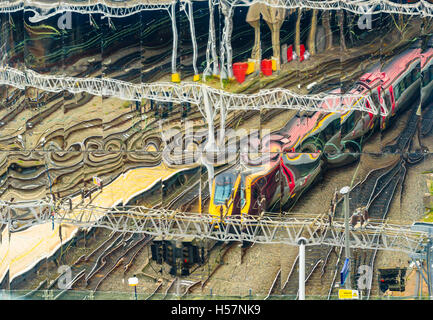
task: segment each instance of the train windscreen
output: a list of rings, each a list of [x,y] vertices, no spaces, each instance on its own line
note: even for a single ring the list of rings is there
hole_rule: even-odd
[[[234,183],[235,179],[234,175],[230,174],[230,175],[217,176],[215,180],[216,185],[215,186],[214,204],[217,205],[223,205],[230,196]]]

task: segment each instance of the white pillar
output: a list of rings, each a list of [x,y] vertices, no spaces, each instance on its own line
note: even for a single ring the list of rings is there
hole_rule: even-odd
[[[299,300],[305,300],[305,245],[308,241],[304,238],[300,238],[298,239],[299,249],[299,295]]]
[[[178,37],[176,23],[176,3],[173,3],[171,7],[171,15],[169,11],[169,14],[172,21],[173,44],[172,57],[172,72],[173,74],[177,73],[176,63],[177,57],[178,41]]]
[[[207,65],[207,69],[210,70],[211,64],[212,62],[212,73],[213,75],[217,75],[219,74],[218,65],[218,59],[216,51],[216,37],[215,32],[214,11],[214,7],[213,0],[208,0],[209,4],[209,32],[207,50],[206,55]]]
[[[208,95],[207,88],[204,86],[202,86],[203,101],[204,105],[203,106],[203,110],[200,105],[199,108],[207,123],[208,127],[208,141],[204,149],[206,151],[210,152],[215,151],[217,150],[215,141],[214,124],[214,112],[213,108],[210,103]]]
[[[420,295],[420,285],[421,279],[420,279],[421,277],[419,269],[417,267],[416,272],[416,279],[415,292],[414,294],[417,299]],[[417,263],[417,262],[418,261],[414,262]]]
[[[187,16],[189,21],[191,37],[193,49],[193,63],[194,75],[198,75],[197,62],[197,45],[195,31],[193,13],[193,6],[191,0],[187,2],[188,7],[188,11]]]
[[[202,162],[206,168],[207,169],[208,177],[208,182],[209,194],[212,194],[212,185],[214,177],[214,168],[213,164],[208,163],[206,157],[207,156],[202,155]]]
[[[219,144],[220,146],[224,146],[225,130],[225,122],[227,114],[227,111],[225,107],[221,102],[219,107],[220,113],[220,127]],[[224,148],[220,148],[223,150],[224,150]]]
[[[350,254],[349,229],[349,195],[350,187],[346,186],[341,189],[340,192],[344,197],[344,208],[345,230],[345,255],[349,262],[349,268],[346,281],[345,282],[345,288],[350,290],[351,286],[350,274],[351,268]]]
[[[222,46],[225,47],[226,52],[227,56],[227,68],[226,66],[227,73],[227,77],[231,78],[233,77],[232,62],[232,56],[231,37],[233,29],[233,20],[234,8],[231,4],[224,2],[226,1],[221,1],[222,11],[225,17],[224,23],[223,34],[223,42]]]
[[[224,35],[224,31],[226,27],[227,26],[224,26],[222,36],[222,38],[220,38],[220,78],[221,88],[223,88],[223,84],[222,82],[223,78],[228,78],[228,75],[226,70],[225,61],[225,52]],[[222,5],[219,6],[220,14],[221,16],[221,11]]]
[[[214,116],[215,114],[213,106],[210,103],[208,93],[206,86],[201,87],[203,98],[203,105],[198,105],[199,110],[205,119],[207,123],[208,127],[208,141],[205,146],[203,152],[216,152],[218,149],[215,142],[214,129]],[[209,194],[213,193],[212,192],[212,184],[214,176],[214,170],[213,163],[208,163],[205,153],[201,153],[201,162],[206,166],[208,174],[208,180]]]

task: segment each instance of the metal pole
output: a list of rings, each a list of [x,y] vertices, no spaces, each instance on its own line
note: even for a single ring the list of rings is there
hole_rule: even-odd
[[[433,298],[432,297],[432,273],[431,275],[432,271],[431,265],[432,261],[431,256],[431,242],[429,239],[427,246],[426,260],[427,266],[427,276],[428,284],[427,282],[428,287],[428,291],[429,299]]]
[[[137,293],[136,286],[134,286],[135,294],[135,300],[139,300],[137,298]]]
[[[350,254],[349,233],[349,194],[347,191],[344,195],[344,205],[345,211],[344,209],[345,229],[345,253],[346,259],[349,259],[349,271],[347,275],[347,278],[345,282],[345,287],[346,289],[350,289],[351,285],[350,278],[351,262],[350,264]]]
[[[176,295],[179,296],[180,294],[180,282],[178,278],[176,280]]]
[[[172,55],[172,72],[173,74],[177,73],[177,68],[176,64],[177,60],[178,41],[178,37],[176,23],[176,3],[171,4],[171,16],[169,10],[169,14],[172,21],[173,44]]]
[[[305,300],[305,245],[307,241],[305,238],[301,238],[298,240],[299,248],[299,300]]]
[[[197,59],[197,43],[196,39],[194,22],[193,13],[193,5],[191,1],[187,2],[188,7],[187,11],[185,8],[185,11],[187,15],[188,21],[189,19],[191,37],[193,49],[193,63],[194,75],[198,75],[198,70],[196,65]]]
[[[419,268],[418,270],[420,278],[420,282],[419,295],[419,299],[423,298],[422,297],[422,292],[423,282],[422,273],[420,272],[422,272]]]

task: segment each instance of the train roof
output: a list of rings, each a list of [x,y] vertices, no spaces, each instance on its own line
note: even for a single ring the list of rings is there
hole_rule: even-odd
[[[404,52],[398,55],[388,63],[384,65],[382,71],[386,74],[386,78],[383,83],[384,86],[388,85],[392,82],[402,73],[406,70],[408,65],[416,61],[421,59],[421,49],[411,49]]]
[[[430,48],[421,54],[421,48],[411,48],[413,49],[408,49],[394,57],[393,59],[386,63],[381,67],[380,63],[376,63],[371,69],[359,78],[358,84],[349,92],[361,94],[370,90],[366,87],[372,88],[377,87],[381,82],[383,87],[387,87],[406,70],[408,65],[418,60],[419,60],[422,68],[433,59],[433,48]]]
[[[421,54],[421,68],[423,68],[432,61],[433,55],[433,48],[431,47],[429,47],[425,52]]]

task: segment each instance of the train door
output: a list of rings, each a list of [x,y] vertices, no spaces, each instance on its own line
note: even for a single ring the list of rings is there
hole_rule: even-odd
[[[287,204],[290,200],[295,194],[294,192],[295,186],[295,179],[293,174],[289,166],[285,163],[284,158],[287,155],[283,155],[280,159],[280,165],[282,174],[280,178],[284,180],[284,185],[282,195],[282,207],[285,208]],[[291,156],[293,157],[293,153]]]
[[[284,148],[283,146],[289,142],[290,136],[287,132],[287,125],[293,117],[294,111],[287,109],[261,109],[260,114],[260,140],[259,153],[262,165],[270,169],[264,177],[266,181],[260,181],[259,197],[258,204],[258,210],[259,214],[264,211],[277,213],[281,212],[280,204],[281,196],[280,173],[278,160]]]
[[[392,85],[391,84],[388,90],[388,93],[385,94],[385,104],[387,105],[388,109],[390,112],[391,116],[394,116],[395,114],[395,105],[396,107],[395,99],[394,90]]]
[[[252,209],[250,213],[250,214],[259,215],[267,211],[267,207],[270,200],[269,197],[266,192],[265,188],[267,183],[267,179],[265,176],[257,179],[257,180],[251,187],[251,201]]]

